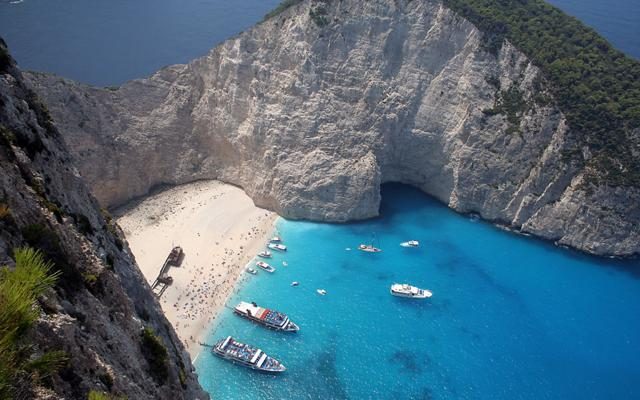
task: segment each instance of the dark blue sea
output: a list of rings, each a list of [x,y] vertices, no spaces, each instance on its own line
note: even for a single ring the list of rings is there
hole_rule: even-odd
[[[247,275],[228,307],[243,299],[285,312],[302,328],[296,335],[270,331],[234,315],[226,308],[213,325],[207,341],[211,343],[228,335],[257,346],[283,362],[288,369],[282,376],[263,375],[216,358],[205,349],[195,361],[201,384],[217,399],[532,399],[640,399],[640,264],[635,261],[622,262],[590,257],[531,238],[519,236],[453,212],[415,189],[399,185],[386,185],[383,190],[382,217],[364,222],[338,225],[280,220],[276,229],[290,250],[269,262],[278,269],[272,275],[259,270],[258,276]],[[425,300],[399,299],[388,294],[391,283],[409,283],[432,290],[433,298]],[[370,241],[373,233],[382,253],[372,254],[355,250],[359,243]],[[399,243],[412,239],[420,240],[419,248],[402,248]],[[324,297],[315,292],[320,287],[328,292]],[[290,286],[291,281],[300,281],[297,287]]]
[[[277,5],[281,0],[0,0],[0,34],[8,43],[13,54],[23,69],[51,72],[83,82],[101,86],[118,85],[128,80],[147,76],[165,65],[184,63],[204,54],[218,43],[260,21],[266,13]],[[640,59],[640,0],[550,0],[550,2],[596,29],[618,48],[635,57]]]

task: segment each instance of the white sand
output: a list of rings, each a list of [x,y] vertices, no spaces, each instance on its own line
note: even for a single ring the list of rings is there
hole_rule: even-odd
[[[162,295],[160,302],[167,317],[174,327],[193,358],[202,350],[198,342],[202,341],[208,326],[234,289],[234,285],[244,273],[246,265],[265,245],[274,228],[276,214],[256,207],[248,196],[239,188],[216,181],[203,181],[172,188],[149,198],[125,211],[116,219],[123,230],[140,268],[150,284],[155,280],[161,267],[172,248],[178,245],[182,247],[185,254],[181,267],[170,267],[169,274],[173,278],[173,282]]]

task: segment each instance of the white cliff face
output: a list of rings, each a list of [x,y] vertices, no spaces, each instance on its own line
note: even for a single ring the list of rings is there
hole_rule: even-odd
[[[159,184],[176,184],[204,178],[224,180],[242,186],[258,205],[272,209],[284,216],[336,222],[370,217],[378,214],[381,182],[398,181],[414,185],[461,212],[479,212],[484,218],[597,254],[629,255],[640,252],[640,212],[638,188],[598,188],[587,193],[582,188],[583,167],[563,160],[563,153],[575,147],[562,113],[551,102],[538,100],[545,89],[539,70],[507,42],[496,57],[483,49],[482,33],[437,1],[346,0],[325,2],[306,1],[214,48],[209,54],[188,64],[169,67],[146,79],[130,82],[115,90],[93,88],[48,75],[33,74],[30,81],[44,97],[81,170],[99,200],[106,206],[121,204]],[[509,89],[516,91],[522,103],[516,116],[493,112]]]

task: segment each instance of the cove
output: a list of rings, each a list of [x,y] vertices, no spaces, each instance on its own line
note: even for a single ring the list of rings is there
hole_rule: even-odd
[[[228,335],[259,347],[284,363],[289,370],[278,376],[259,374],[216,358],[204,347],[195,363],[201,384],[215,398],[254,399],[260,398],[315,399],[560,399],[579,398],[602,399],[631,399],[640,397],[640,267],[637,260],[619,261],[586,256],[539,240],[516,235],[456,213],[417,190],[403,185],[384,184],[380,218],[345,225],[279,220],[278,232],[290,250],[276,256],[269,262],[278,269],[274,274],[246,275],[227,305],[231,307],[243,299],[287,313],[302,328],[296,335],[270,331],[238,317],[228,307],[215,319],[206,342],[211,343]],[[406,282],[434,291],[431,300],[412,300],[391,297],[388,287],[395,282]],[[370,241],[373,232],[383,253],[369,254],[356,250],[359,243]],[[418,249],[400,248],[399,243],[411,239],[421,240]],[[316,294],[318,287],[328,290],[326,297]],[[290,287],[291,281],[300,281],[300,287]]]

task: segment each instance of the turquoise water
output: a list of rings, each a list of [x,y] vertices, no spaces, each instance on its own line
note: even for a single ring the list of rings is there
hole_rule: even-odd
[[[0,0],[0,34],[8,43],[13,54],[22,68],[55,73],[83,82],[98,85],[118,85],[128,80],[147,76],[163,66],[178,63],[185,63],[201,55],[220,42],[260,21],[264,15],[278,4],[279,0],[5,0]],[[618,48],[635,57],[640,59],[640,0],[550,0],[550,2],[595,28]]]
[[[587,257],[534,239],[515,235],[457,214],[414,189],[393,184],[383,189],[382,217],[365,222],[339,225],[279,220],[278,229],[290,251],[284,255],[277,255],[271,264],[277,267],[276,273],[248,276],[228,305],[246,299],[287,313],[302,329],[297,335],[267,330],[224,310],[212,327],[207,343],[230,334],[242,341],[256,345],[282,361],[289,369],[280,376],[263,375],[215,358],[206,350],[195,361],[201,384],[217,399],[640,399],[640,267],[638,262],[617,262]],[[387,293],[392,282],[408,282],[433,290],[433,299],[419,301],[396,298]],[[345,250],[371,238],[375,231],[382,254],[371,254]],[[408,239],[419,239],[422,247],[410,250],[397,245]],[[327,289],[327,296],[317,295],[316,288]],[[300,287],[290,287],[293,280],[300,281]]]

